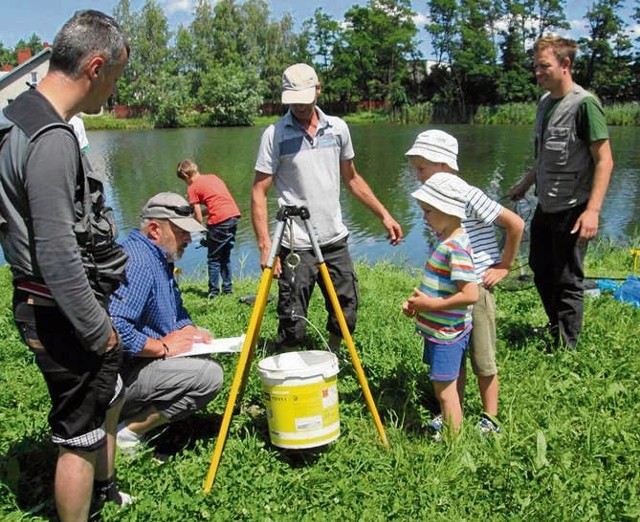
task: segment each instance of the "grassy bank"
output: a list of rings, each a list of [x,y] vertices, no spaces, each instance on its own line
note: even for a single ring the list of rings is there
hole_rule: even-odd
[[[83,120],[86,130],[119,130],[142,129],[151,129],[154,127],[153,122],[150,118],[141,118],[119,119],[110,114],[105,112],[104,114],[95,116],[84,115]]]
[[[384,109],[359,112],[342,116],[349,123],[367,124],[387,122],[406,124],[430,124],[435,121],[448,121],[453,115],[447,116],[448,111],[442,108],[438,109],[429,102],[401,108],[390,112]],[[488,106],[480,106],[473,110],[469,109],[468,123],[484,125],[533,125],[535,118],[536,105],[532,103],[511,103],[502,105]],[[83,119],[87,130],[104,130],[149,129],[154,128],[153,120],[149,117],[142,118],[118,119],[109,114],[105,114],[98,116],[85,116]],[[640,126],[640,103],[612,104],[604,108],[608,124],[614,126]],[[256,116],[253,121],[253,125],[260,126],[266,126],[276,121],[278,116]],[[192,118],[184,126],[195,127],[199,126],[197,119]]]
[[[429,419],[432,400],[426,368],[421,362],[421,344],[409,320],[402,316],[399,305],[419,279],[418,271],[382,263],[372,266],[358,265],[361,288],[361,310],[354,340],[392,446],[387,451],[381,445],[350,362],[342,363],[339,377],[341,436],[336,442],[318,451],[297,452],[276,450],[269,442],[259,377],[254,363],[243,399],[243,411],[235,415],[212,492],[204,497],[202,490],[238,357],[234,355],[219,356],[226,370],[225,388],[207,410],[170,427],[152,442],[147,453],[133,460],[118,456],[118,475],[123,489],[138,497],[134,505],[120,512],[113,505],[103,510],[104,520],[261,520],[284,521],[483,520],[638,520],[640,516],[640,394],[638,384],[640,372],[640,312],[609,297],[587,298],[584,330],[578,352],[543,353],[541,342],[527,334],[530,326],[544,323],[544,312],[531,285],[517,291],[497,290],[502,437],[484,440],[474,428],[481,407],[474,377],[468,384],[462,435],[451,443],[434,443],[419,428]],[[0,364],[3,369],[0,379],[0,520],[43,520],[54,515],[51,484],[55,453],[50,441],[46,421],[48,402],[45,387],[28,351],[19,341],[11,319],[9,270],[0,268]],[[239,335],[247,326],[251,308],[238,302],[237,296],[256,293],[257,280],[238,281],[235,296],[224,296],[208,303],[204,283],[182,281],[183,295],[195,321],[222,337]],[[606,245],[590,256],[587,270],[603,273],[627,273],[633,264],[627,250],[613,250]],[[275,301],[267,305],[255,361],[267,355],[265,342],[272,339],[277,325]],[[319,292],[312,301],[309,320],[323,332],[325,315]],[[154,450],[171,455],[163,465],[152,458]],[[310,328],[313,344],[320,349],[321,339]]]

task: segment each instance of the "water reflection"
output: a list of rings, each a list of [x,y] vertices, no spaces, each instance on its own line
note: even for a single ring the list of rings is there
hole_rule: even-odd
[[[177,163],[187,157],[194,159],[205,173],[214,172],[224,180],[236,199],[243,215],[239,225],[233,261],[236,274],[254,275],[259,272],[258,255],[250,219],[250,192],[257,149],[263,128],[248,128],[89,132],[90,147],[89,156],[95,167],[105,172],[108,180],[107,197],[116,211],[122,239],[138,224],[140,210],[146,200],[157,192],[169,190],[184,194],[187,187],[174,175]],[[414,174],[408,167],[404,155],[418,133],[428,127],[377,125],[351,125],[357,169],[367,180],[378,197],[403,226],[405,238],[399,247],[391,247],[384,236],[385,231],[375,216],[343,189],[342,196],[343,216],[351,232],[352,252],[355,258],[372,262],[384,258],[409,266],[420,266],[425,256],[424,227],[420,210],[408,195],[418,186]],[[494,199],[503,199],[509,188],[532,162],[532,132],[527,126],[466,126],[440,126],[458,138],[460,146],[459,162],[462,178],[486,191]],[[640,158],[640,138],[635,128],[610,128],[616,166],[601,218],[601,234],[621,243],[638,234],[637,226],[640,209],[638,178]],[[185,274],[200,278],[206,278],[206,250],[197,247],[199,241],[195,237],[179,264]],[[270,216],[275,216],[275,202],[270,198]]]

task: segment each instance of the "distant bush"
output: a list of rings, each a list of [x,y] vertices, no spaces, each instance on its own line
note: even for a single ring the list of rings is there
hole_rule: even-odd
[[[412,105],[407,104],[400,107],[394,107],[388,111],[389,120],[393,122],[407,124],[428,124],[433,121],[434,105],[430,102],[426,102]]]
[[[534,103],[510,103],[501,105],[480,105],[469,123],[489,125],[501,125],[505,124],[518,125],[531,125],[535,122],[536,106]]]
[[[118,119],[109,113],[105,113],[97,116],[87,116],[83,117],[83,120],[86,130],[115,130],[138,129],[148,129],[153,128],[154,124],[152,119],[147,117],[123,119]]]
[[[604,107],[605,114],[608,125],[621,126],[635,126],[640,125],[640,103],[636,102],[620,104],[619,103]]]

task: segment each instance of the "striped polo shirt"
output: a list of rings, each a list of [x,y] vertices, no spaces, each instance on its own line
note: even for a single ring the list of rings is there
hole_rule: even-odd
[[[478,283],[480,283],[487,269],[501,260],[501,252],[496,237],[494,224],[504,207],[490,198],[481,190],[476,187],[471,187],[465,209],[466,217],[462,224],[469,238],[473,251],[473,260]]]
[[[273,176],[273,182],[279,206],[287,205],[306,206],[310,213],[310,223],[314,230],[318,243],[321,247],[335,243],[348,235],[348,230],[342,219],[340,200],[341,179],[340,162],[354,159],[354,152],[347,124],[340,118],[326,115],[316,106],[319,123],[316,135],[311,138],[289,111],[280,119],[266,129],[262,136],[255,167],[256,171]],[[301,221],[297,217],[293,219],[295,245],[297,249],[311,250],[311,242]],[[289,248],[289,232],[287,228],[283,237],[282,244]]]
[[[461,233],[436,245],[425,264],[423,279],[420,286],[420,291],[431,297],[447,297],[459,291],[457,282],[476,282],[471,247],[467,233]],[[432,341],[447,344],[453,342],[461,335],[470,330],[471,326],[471,305],[462,308],[418,313],[416,317],[416,330],[419,334]]]

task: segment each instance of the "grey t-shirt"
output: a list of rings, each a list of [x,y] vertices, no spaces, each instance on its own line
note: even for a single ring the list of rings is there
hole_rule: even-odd
[[[106,311],[98,302],[90,286],[82,262],[74,227],[78,217],[83,213],[82,202],[76,201],[79,161],[78,146],[72,133],[62,128],[53,128],[35,139],[24,162],[24,187],[19,186],[20,182],[15,172],[3,174],[5,180],[10,178],[15,185],[2,206],[8,209],[6,217],[10,233],[4,238],[5,254],[16,279],[42,279],[49,289],[57,305],[71,322],[80,341],[86,349],[99,353],[103,351],[112,332],[111,322]],[[29,217],[33,231],[35,260],[31,257],[26,223]],[[85,191],[89,190],[85,178]],[[3,168],[7,167],[8,162],[3,162]]]
[[[282,118],[267,128],[262,137],[255,167],[256,171],[273,176],[273,181],[279,205],[307,206],[310,213],[310,221],[320,246],[331,244],[345,237],[349,233],[342,220],[340,201],[340,162],[353,159],[354,153],[350,135],[347,125],[342,119],[326,115],[316,107],[319,119],[318,132],[312,139],[292,116],[290,111]],[[300,220],[297,217],[294,221],[294,240],[296,249],[311,249],[310,240]],[[282,245],[289,247],[289,236],[288,231],[283,238]]]

